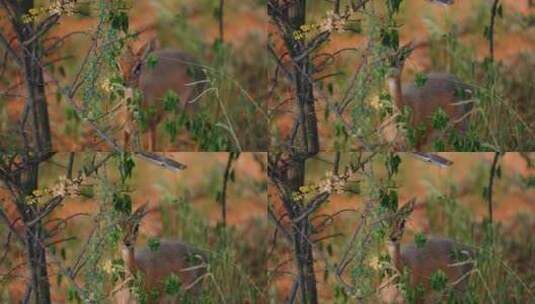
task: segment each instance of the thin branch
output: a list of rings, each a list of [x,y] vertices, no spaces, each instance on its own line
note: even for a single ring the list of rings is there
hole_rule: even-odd
[[[4,35],[0,33],[0,44],[5,50],[13,60],[19,67],[22,67],[23,65],[22,61],[11,46],[9,42],[4,36]]]
[[[292,220],[297,223],[308,217],[309,215],[319,208],[320,205],[327,201],[328,197],[330,196],[330,192],[323,192],[319,194],[308,204],[307,205],[307,209],[303,210],[298,217]]]
[[[491,62],[492,61],[494,61],[494,36],[495,20],[499,3],[499,0],[494,0],[491,10],[491,15],[490,24],[488,30],[489,49]]]
[[[239,157],[232,152],[229,152],[229,154],[224,173],[223,180],[222,190],[221,191],[218,198],[221,205],[222,221],[223,226],[226,226],[226,203],[227,189],[229,178],[231,174],[232,166],[233,161]]]
[[[497,171],[497,164],[500,156],[500,152],[495,152],[490,172],[490,175],[488,185],[486,190],[488,207],[489,219],[490,224],[494,223],[493,222],[493,198],[492,194],[493,194],[494,179],[496,175]]]
[[[289,232],[286,229],[280,222],[277,218],[271,206],[268,206],[268,218],[276,227],[290,243],[293,242],[293,238]]]
[[[219,38],[221,43],[225,42],[224,41],[224,0],[220,0],[219,3],[218,22],[219,20]]]

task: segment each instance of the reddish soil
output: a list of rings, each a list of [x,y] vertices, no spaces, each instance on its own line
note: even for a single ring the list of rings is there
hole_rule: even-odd
[[[430,233],[428,219],[424,205],[429,194],[426,180],[439,190],[445,193],[450,193],[446,186],[450,181],[458,186],[473,187],[474,174],[483,165],[485,184],[493,155],[492,153],[439,153],[440,155],[453,161],[453,165],[445,169],[430,165],[407,155],[403,156],[398,182],[400,186],[399,195],[401,204],[413,197],[417,197],[419,206],[411,216],[408,223],[408,230]],[[519,214],[529,214],[535,217],[535,205],[533,199],[535,195],[535,189],[527,190],[510,182],[517,175],[525,176],[535,174],[535,168],[528,168],[523,158],[518,153],[507,153],[500,162],[503,177],[495,181],[493,216],[495,220],[512,229]],[[280,261],[288,261],[283,265],[279,265],[278,269],[281,274],[273,278],[273,283],[280,295],[287,295],[294,280],[294,261],[289,251],[279,248],[276,254]],[[363,206],[363,198],[359,196],[334,195],[315,214],[334,214],[342,210],[360,210]],[[487,215],[487,204],[481,195],[481,189],[466,188],[457,200],[472,210],[475,216],[474,221],[479,222]],[[316,252],[318,261],[315,265],[317,275],[319,292],[323,300],[332,300],[332,291],[333,281],[323,282],[324,265]],[[276,211],[280,215],[285,213],[274,189],[272,187],[269,192]],[[347,212],[341,218],[354,224],[357,213]],[[345,233],[343,238],[347,240],[350,231],[345,228],[333,232]],[[309,182],[314,183],[322,179],[322,174],[318,174],[316,178],[309,178]],[[332,160],[332,155],[323,153],[323,158]],[[276,265],[270,265],[270,270],[274,269]],[[333,233],[331,229],[324,234]]]
[[[404,44],[410,41],[424,41],[429,37],[429,32],[424,21],[424,17],[431,17],[440,27],[443,23],[445,16],[462,28],[475,13],[478,1],[456,1],[452,7],[446,7],[438,5],[431,5],[426,1],[403,1],[401,16],[399,21],[402,25],[400,36],[400,43]],[[495,39],[495,58],[508,64],[515,64],[517,55],[521,52],[535,52],[535,29],[517,30],[513,32],[505,31],[502,24],[497,20]],[[322,49],[329,54],[347,48],[357,48],[362,49],[366,48],[367,41],[366,37],[352,34],[334,34]],[[333,123],[335,118],[332,114],[328,121],[323,120],[323,115],[326,104],[319,95],[315,97],[319,99],[316,105],[316,114],[319,119],[319,130],[322,148],[325,152],[331,148],[334,135]],[[428,48],[424,47],[416,50],[405,64],[408,72],[406,76],[409,80],[416,71],[429,71],[431,64]],[[488,43],[479,30],[477,32],[464,34],[461,38],[462,42],[476,50],[476,55],[480,60],[488,55]],[[280,113],[272,121],[284,139],[288,134],[294,120],[293,110],[289,105],[294,104],[291,102],[280,108]],[[503,3],[505,16],[510,16],[518,12],[524,13],[535,12],[535,8],[528,8],[527,1],[508,0]],[[344,67],[358,67],[359,59],[353,53],[352,58],[348,57],[340,60],[339,66],[343,67],[346,77],[350,77],[353,71]],[[278,103],[283,97],[277,96],[273,102]],[[318,20],[309,20],[310,24]]]
[[[90,127],[81,123],[81,136],[71,136],[65,134],[66,120],[65,113],[66,101],[55,102],[55,86],[49,85],[47,89],[48,103],[54,148],[59,151],[69,151],[89,149],[103,151],[109,150],[108,146],[100,140]],[[265,32],[266,18],[262,11],[252,9],[246,6],[242,7],[234,3],[233,8],[238,6],[242,8],[226,11],[225,34],[225,40],[239,46],[251,32]],[[153,26],[156,22],[159,14],[154,4],[146,0],[136,1],[130,13],[129,27],[135,30],[146,29],[140,35],[138,40],[132,44],[134,50],[157,35]],[[61,36],[78,31],[90,31],[96,27],[96,18],[75,17],[63,17],[58,25],[50,31],[52,36]],[[210,8],[209,12],[198,10],[190,21],[193,27],[202,23],[203,40],[212,41],[218,34],[218,28]],[[160,142],[165,142],[165,146],[159,145],[159,150],[178,150],[195,151],[199,149],[185,133],[179,136],[177,144],[171,144],[167,138]],[[13,97],[7,100],[5,116],[14,119],[13,123],[19,118],[23,105],[22,98]],[[78,39],[75,49],[80,52],[72,55],[82,59],[89,45],[84,45],[84,40]],[[0,84],[0,91],[7,89]],[[66,75],[69,80],[75,75]],[[13,90],[12,94],[23,94]],[[115,136],[121,139],[120,133]]]
[[[206,220],[209,225],[213,226],[220,222],[221,217],[219,204],[215,201],[210,181],[213,175],[220,180],[228,157],[228,153],[167,153],[166,155],[187,165],[189,168],[179,174],[137,159],[133,177],[130,186],[133,190],[132,197],[135,207],[148,201],[150,207],[158,207],[158,203],[168,195],[180,196],[185,188],[191,193],[190,203],[194,209],[206,216]],[[249,184],[254,183],[263,183],[267,179],[264,170],[250,153],[242,153],[239,158],[234,164],[236,181],[229,184],[227,195],[227,224],[240,231],[250,231],[262,228],[252,226],[258,218],[264,220],[266,207],[266,198],[265,193],[257,193]],[[95,199],[83,199],[74,197],[66,199],[63,203],[53,214],[53,218],[64,218],[83,213],[91,216],[98,208],[99,202]],[[143,238],[154,236],[164,237],[161,216],[160,212],[150,212],[142,223],[140,230]],[[22,264],[17,277],[13,278],[8,286],[10,295],[15,299],[22,298],[26,284],[26,266]],[[80,216],[71,221],[68,232],[83,240],[90,230],[91,224],[90,217]],[[18,215],[9,201],[9,195],[4,189],[0,189],[0,201],[5,211],[11,219],[15,219]],[[53,285],[53,299],[55,303],[65,302],[64,284],[60,287]],[[53,171],[47,171],[45,166],[41,172],[51,179],[41,182],[41,187],[55,183],[56,176],[51,176]],[[25,258],[21,251],[14,263],[25,263]],[[246,237],[242,241],[255,243],[259,240]],[[52,279],[57,270],[52,264],[50,270]],[[66,162],[58,155],[56,160],[61,163]],[[266,161],[266,157],[264,153],[260,158]],[[98,183],[89,179],[88,183]],[[116,174],[110,174],[111,179]],[[221,187],[219,181],[216,187]],[[6,270],[0,269],[1,274]],[[17,225],[18,230],[23,228]]]

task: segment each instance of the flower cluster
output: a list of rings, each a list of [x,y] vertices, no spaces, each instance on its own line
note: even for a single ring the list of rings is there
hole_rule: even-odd
[[[319,27],[319,25],[315,24],[304,24],[297,30],[293,32],[293,36],[294,40],[303,40],[309,36],[316,31]]]
[[[86,177],[83,173],[81,176],[76,178],[70,179],[64,176],[60,176],[58,182],[49,188],[37,189],[33,191],[31,195],[26,198],[26,202],[31,205],[35,204],[39,204],[45,197],[60,197],[62,198],[70,196],[75,196],[80,194],[80,186]]]
[[[100,86],[103,91],[107,93],[111,93],[113,89],[113,85],[109,78],[106,78],[101,82]]]
[[[335,32],[343,32],[345,28],[347,22],[352,15],[354,11],[350,10],[343,14],[338,14],[333,11],[328,11],[326,16],[321,20],[319,24],[307,24],[303,25],[297,30],[293,32],[293,36],[294,40],[302,40],[317,33],[328,32],[330,33]]]
[[[325,178],[321,180],[315,185],[309,185],[301,186],[297,192],[293,193],[293,201],[300,201],[304,199],[307,194],[316,193],[327,193],[342,194],[344,191],[346,185],[349,181],[354,175],[354,172],[351,170],[347,170],[346,174],[340,175],[335,175],[330,172],[327,173]]]
[[[40,8],[33,8],[29,9],[27,14],[22,15],[22,22],[25,23],[31,23],[37,20],[38,17],[47,13],[48,12],[48,8],[42,7]]]
[[[55,15],[53,14],[73,16],[75,10],[76,0],[56,0],[48,7],[32,8],[28,10],[27,14],[22,15],[22,23],[31,23],[36,21],[40,16],[45,15]]]
[[[344,16],[334,13],[334,11],[328,11],[327,13],[327,17],[322,20],[319,26],[320,31],[325,32],[341,32],[343,31],[347,21],[348,17],[349,16],[345,15]]]
[[[76,1],[74,0],[56,0],[49,8],[49,14],[51,15],[55,14],[62,15],[66,15],[70,16],[74,15]]]

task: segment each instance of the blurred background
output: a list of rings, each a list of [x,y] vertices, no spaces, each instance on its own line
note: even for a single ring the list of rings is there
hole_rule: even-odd
[[[118,283],[112,265],[119,265],[121,259],[119,250],[118,231],[109,228],[114,226],[114,195],[128,195],[131,199],[133,209],[147,202],[152,210],[142,221],[136,247],[145,246],[156,239],[178,239],[209,252],[209,277],[199,299],[207,303],[253,303],[261,301],[267,287],[266,274],[266,249],[264,239],[268,230],[265,213],[267,203],[266,160],[266,153],[242,153],[232,162],[226,193],[226,224],[222,222],[220,198],[229,153],[169,153],[165,155],[188,166],[186,170],[177,173],[142,160],[135,159],[131,177],[125,185],[121,184],[117,157],[112,157],[99,171],[97,175],[86,179],[80,189],[80,195],[69,197],[46,218],[46,227],[51,238],[47,240],[49,254],[55,256],[66,267],[73,267],[80,254],[84,252],[84,266],[75,280],[85,289],[97,295],[108,295]],[[11,242],[2,242],[0,261],[0,303],[15,303],[23,298],[28,278],[24,248],[11,236]],[[59,270],[57,264],[49,257],[49,274],[53,303],[75,303],[72,286]],[[70,153],[59,153],[41,168],[40,189],[53,186],[65,172]],[[0,189],[0,206],[13,222],[19,216],[11,202],[8,190],[3,185]],[[93,159],[103,160],[109,153],[75,153],[74,172]],[[2,223],[0,227],[0,239],[7,240],[8,228]],[[21,230],[20,221],[14,222],[17,230]]]
[[[488,207],[485,189],[488,185],[494,153],[437,153],[454,162],[449,168],[442,168],[422,161],[406,153],[400,153],[401,161],[398,175],[394,177],[395,186],[398,191],[400,207],[413,197],[417,200],[416,210],[409,216],[402,244],[406,245],[415,241],[416,235],[443,236],[465,243],[479,251],[477,268],[481,272],[470,276],[470,287],[476,303],[514,303],[529,302],[535,289],[535,277],[531,267],[535,261],[535,241],[532,236],[535,231],[535,154],[507,153],[499,159],[493,189],[493,228],[495,237],[493,241],[489,234]],[[342,286],[336,279],[335,270],[347,248],[354,230],[362,224],[361,215],[369,198],[367,194],[386,182],[385,157],[379,153],[367,169],[372,175],[356,174],[346,186],[344,194],[334,194],[310,217],[315,226],[313,234],[316,276],[320,302],[351,303],[351,296],[344,295]],[[373,236],[366,247],[357,246],[351,250],[352,258],[343,275],[345,281],[355,285],[363,294],[372,293],[365,298],[365,303],[378,303],[373,293],[380,282],[378,256],[386,254],[384,235],[378,230],[366,224],[356,240],[361,240],[367,234]],[[281,302],[289,294],[295,277],[294,260],[290,245],[280,237],[269,246],[271,253],[269,263],[272,296]],[[306,185],[316,185],[329,177],[335,157],[334,153],[323,153],[313,160],[307,170]],[[280,217],[285,213],[274,191],[270,186],[270,201]],[[340,164],[341,172],[351,158],[358,158],[357,153],[342,153]],[[373,216],[368,222],[373,222]]]
[[[384,140],[377,131],[391,105],[387,101],[384,77],[387,67],[381,63],[380,34],[395,26],[399,28],[399,44],[404,45],[411,41],[419,45],[405,63],[402,82],[408,84],[414,83],[416,77],[431,72],[444,72],[451,73],[470,85],[482,90],[477,96],[476,114],[471,117],[475,129],[473,139],[480,147],[448,147],[441,149],[433,148],[433,151],[487,151],[489,146],[499,146],[508,151],[532,151],[535,140],[535,86],[531,80],[535,66],[535,7],[530,0],[503,0],[496,18],[494,44],[494,54],[497,66],[494,71],[484,59],[489,56],[489,42],[486,36],[489,24],[492,1],[487,0],[455,1],[449,6],[436,4],[440,1],[404,0],[394,19],[395,25],[386,22],[385,1],[371,1],[365,13],[353,16],[343,25],[343,31],[335,31],[314,53],[312,61],[319,70],[314,76],[317,81],[315,89],[316,109],[319,125],[320,142],[323,151],[357,149],[361,144],[351,137],[353,130],[346,130],[333,111],[327,107],[327,103],[336,105],[343,100],[350,100],[349,106],[342,116],[367,142],[376,143]],[[274,113],[272,128],[272,141],[276,143],[291,134],[295,114],[288,100],[293,96],[283,85],[279,85],[279,90],[271,102]],[[333,9],[333,1],[308,1],[306,23],[312,29],[322,22]],[[276,51],[282,48],[274,27],[272,42]],[[342,1],[341,12],[345,12],[346,2]],[[375,37],[374,43],[369,44],[369,37]],[[489,83],[493,83],[493,89],[489,90]],[[270,77],[275,78],[274,70]],[[317,33],[313,29],[311,35]]]
[[[265,53],[266,27],[265,1],[248,1],[228,0],[224,2],[222,30],[223,41],[220,36],[220,4],[219,0],[185,1],[170,1],[137,0],[124,2],[118,10],[128,13],[128,34],[139,33],[130,37],[127,44],[136,50],[150,40],[155,38],[160,48],[174,48],[190,54],[202,65],[209,79],[207,89],[212,89],[199,100],[200,110],[192,126],[180,126],[178,134],[160,122],[158,143],[160,151],[226,151],[231,150],[266,151],[268,139],[263,135],[267,129],[266,107],[261,100],[266,93],[267,57]],[[43,43],[48,47],[67,36],[53,52],[46,57],[46,66],[49,77],[45,77],[53,139],[54,149],[61,151],[73,151],[87,149],[110,150],[87,124],[83,123],[67,100],[60,94],[77,76],[92,43],[91,38],[101,19],[102,8],[97,1],[78,1],[73,16],[63,15],[58,25],[52,28]],[[0,131],[7,132],[14,120],[20,117],[23,107],[24,88],[16,66],[7,61],[5,71],[0,74]],[[88,109],[96,111],[109,101],[102,87],[105,82],[117,76],[115,71],[100,66],[97,72],[85,71],[80,75],[93,79],[74,99],[79,105],[89,99],[93,104]],[[16,36],[9,24],[4,11],[0,10],[2,33],[10,40]],[[115,115],[111,115],[111,119],[101,121],[103,125],[112,129],[121,129]],[[51,1],[36,1],[35,8],[46,7]],[[51,80],[51,76],[59,81],[59,87]],[[121,133],[116,130],[118,140]]]

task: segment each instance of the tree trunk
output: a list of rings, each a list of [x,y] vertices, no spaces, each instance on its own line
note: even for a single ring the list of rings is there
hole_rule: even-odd
[[[307,46],[304,40],[287,39],[288,47],[289,51],[295,62],[294,65],[295,88],[297,103],[297,109],[300,134],[297,140],[301,147],[300,147],[306,155],[314,155],[318,153],[319,149],[319,143],[317,125],[317,120],[315,110],[315,100],[313,92],[313,85],[311,77],[311,65],[308,55],[302,56],[306,52]],[[289,18],[293,29],[298,30],[306,23],[306,0],[299,0],[289,9]]]
[[[314,267],[314,258],[312,244],[310,239],[312,224],[307,216],[292,226],[292,232],[294,240],[294,248],[298,273],[302,303],[310,304],[314,304],[318,303],[316,281]],[[288,170],[288,185],[291,193],[296,193],[303,184],[304,186],[305,178],[305,159],[296,160],[291,163]],[[300,215],[300,204],[293,202],[292,205],[295,210],[291,213],[297,216],[292,216],[292,220]]]
[[[27,229],[25,234],[28,265],[31,276],[30,284],[35,303],[42,304],[51,303],[50,290],[47,267],[46,250],[42,245],[46,237],[44,228],[40,220],[28,225],[35,220],[39,214],[39,205],[31,205],[26,202],[26,197],[32,194],[34,190],[38,189],[39,167],[40,161],[34,161],[52,152],[52,144],[43,73],[43,53],[41,37],[34,37],[36,33],[36,26],[32,23],[27,24],[22,22],[20,14],[12,22],[22,49],[19,55],[23,65],[22,75],[25,81],[26,93],[25,110],[21,119],[21,125],[24,137],[28,136],[27,145],[21,146],[24,150],[24,168],[19,176],[19,181],[22,188],[22,197],[18,198],[17,207],[26,225]],[[25,0],[20,2],[16,13],[25,13],[34,7],[34,0]]]
[[[299,278],[302,303],[309,303],[314,304],[318,303],[316,281],[314,267],[314,257],[310,238],[311,226],[308,217],[296,224],[293,230],[294,243],[294,247]]]
[[[41,155],[50,152],[52,148],[51,134],[50,130],[49,119],[42,68],[41,53],[40,47],[37,42],[30,44],[24,52],[23,58],[27,97],[27,103],[29,110],[34,145],[34,149],[40,152]]]
[[[33,294],[34,302],[40,304],[46,304],[51,303],[50,292],[50,287],[47,268],[46,253],[45,249],[42,245],[45,237],[41,221],[39,221],[30,226],[29,225],[37,216],[39,212],[37,205],[29,205],[26,201],[26,196],[30,195],[38,187],[39,163],[28,164],[25,170],[22,171],[19,177],[20,184],[23,190],[23,196],[18,198],[17,207],[19,212],[22,216],[23,221],[26,223],[27,229],[25,237],[26,243],[26,249],[29,271],[31,275],[31,280],[27,283],[32,285],[31,291]]]
[[[41,223],[39,222],[32,227],[26,234],[26,244],[28,256],[28,261],[30,266],[32,290],[34,297],[35,303],[44,304],[51,303],[50,292],[50,286],[48,276],[46,254],[45,249],[41,246],[42,242],[41,243],[42,234]]]

